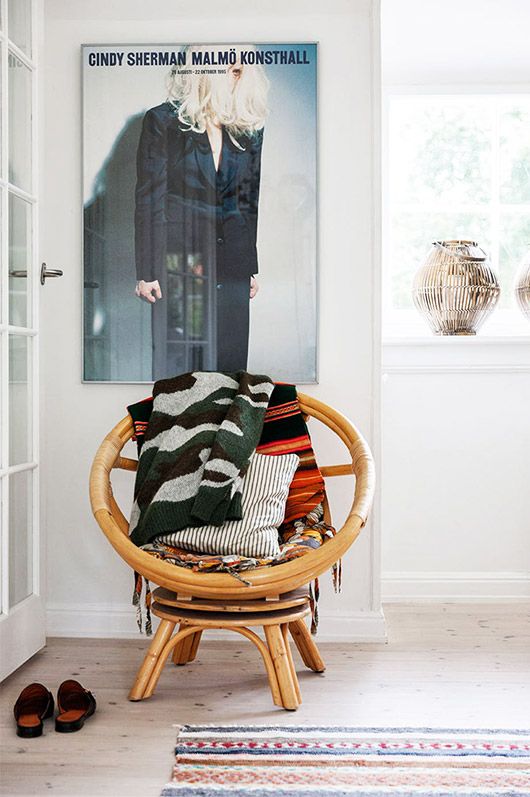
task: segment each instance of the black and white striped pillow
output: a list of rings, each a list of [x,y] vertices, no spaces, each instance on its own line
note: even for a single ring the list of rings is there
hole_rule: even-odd
[[[278,529],[284,519],[289,487],[299,463],[299,458],[296,454],[278,455],[265,455],[254,453],[242,484],[242,519],[229,521],[220,526],[187,527],[179,531],[157,537],[155,541],[205,554],[234,555],[261,558],[270,558],[279,554]]]

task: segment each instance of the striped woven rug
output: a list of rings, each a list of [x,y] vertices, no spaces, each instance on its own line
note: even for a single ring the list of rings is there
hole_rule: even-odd
[[[361,797],[412,797],[418,795],[429,797],[530,797],[530,731],[478,729],[378,728],[363,727],[197,726],[180,727],[176,748],[176,760],[172,781],[163,788],[162,797],[291,797],[338,797],[342,795]]]

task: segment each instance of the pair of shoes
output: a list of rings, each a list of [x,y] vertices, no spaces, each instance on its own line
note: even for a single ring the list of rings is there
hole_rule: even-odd
[[[43,720],[53,716],[54,712],[54,701],[52,693],[40,683],[32,683],[23,689],[14,705],[14,714],[17,726],[17,735],[24,738],[33,738],[42,735],[43,729]],[[55,731],[66,733],[79,730],[83,727],[84,721],[96,711],[96,702],[94,696],[78,682],[74,680],[66,680],[60,686],[57,693],[57,702],[58,714],[55,721]]]

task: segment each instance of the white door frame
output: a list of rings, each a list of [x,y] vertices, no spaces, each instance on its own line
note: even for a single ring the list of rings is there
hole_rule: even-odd
[[[1,385],[0,406],[1,418],[0,453],[1,541],[0,556],[1,578],[0,609],[0,681],[45,645],[45,613],[43,589],[43,547],[40,531],[39,464],[39,311],[40,277],[38,233],[39,196],[38,173],[38,51],[42,21],[42,0],[30,0],[31,26],[31,58],[8,39],[8,0],[0,0],[2,22],[0,36],[2,71],[1,93],[2,97],[1,148],[2,168],[0,182],[2,209],[1,249],[2,261],[1,279],[2,289],[0,324],[0,367]],[[9,554],[9,482],[15,473],[32,472],[32,498],[31,513],[32,535],[32,575],[31,594],[12,607],[9,604],[10,581]],[[8,54],[13,55],[31,71],[31,192],[27,192],[9,182],[8,71]],[[31,256],[28,266],[28,310],[31,315],[27,327],[9,325],[9,217],[8,198],[11,193],[32,205]],[[17,465],[9,465],[9,336],[14,333],[27,338],[29,343],[28,372],[29,391],[28,416],[31,426],[31,454],[28,461]]]

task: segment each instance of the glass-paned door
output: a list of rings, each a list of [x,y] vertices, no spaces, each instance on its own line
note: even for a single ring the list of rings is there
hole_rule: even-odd
[[[1,542],[0,551],[1,582],[0,601],[0,679],[6,676],[45,644],[44,608],[41,587],[41,549],[39,536],[38,463],[38,302],[39,272],[36,260],[36,228],[38,211],[36,171],[36,94],[35,22],[39,0],[0,0],[0,67],[1,71],[0,172],[0,205],[2,218],[0,232],[1,274],[0,317],[0,408],[1,420],[0,459]]]

